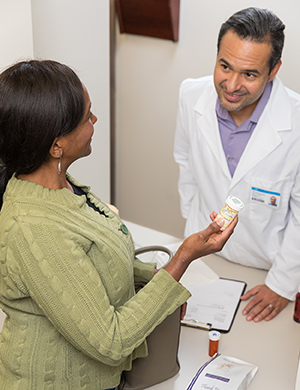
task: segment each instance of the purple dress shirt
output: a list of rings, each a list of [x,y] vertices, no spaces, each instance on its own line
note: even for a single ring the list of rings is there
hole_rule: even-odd
[[[216,111],[219,127],[220,135],[230,174],[233,176],[238,163],[243,152],[253,132],[270,96],[272,88],[272,82],[268,82],[262,95],[255,109],[250,118],[249,118],[239,126],[237,126],[228,111],[221,106],[219,98],[217,98],[216,107]]]

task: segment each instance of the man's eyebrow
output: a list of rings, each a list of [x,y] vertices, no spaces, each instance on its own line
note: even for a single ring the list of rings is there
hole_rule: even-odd
[[[219,62],[223,62],[224,63],[229,67],[230,67],[232,66],[228,63],[229,62],[224,59],[225,58],[220,58],[219,61]]]
[[[259,75],[260,75],[260,72],[256,69],[243,69],[243,72],[246,73],[253,73]],[[232,69],[232,67],[224,58],[220,58],[219,62],[221,62],[225,64],[230,68]]]

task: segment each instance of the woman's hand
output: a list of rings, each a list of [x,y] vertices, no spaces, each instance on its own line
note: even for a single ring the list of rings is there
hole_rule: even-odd
[[[214,221],[218,214],[217,212],[213,211],[210,215],[210,218],[213,222]]]
[[[213,222],[204,230],[193,234],[186,239],[179,248],[170,263],[164,268],[168,272],[178,281],[186,270],[191,262],[196,259],[221,250],[233,232],[238,220],[236,216],[235,218],[227,228],[223,231],[220,230],[224,223],[222,219]]]
[[[224,220],[221,219],[211,223],[205,230],[193,234],[186,239],[181,246],[178,251],[185,260],[190,262],[200,257],[213,253],[220,251],[223,247],[233,232],[237,222],[236,220],[227,228],[223,231],[220,230],[224,224]]]
[[[184,318],[187,310],[187,303],[186,301],[183,305],[182,303],[181,310],[181,317],[180,315],[181,322]]]

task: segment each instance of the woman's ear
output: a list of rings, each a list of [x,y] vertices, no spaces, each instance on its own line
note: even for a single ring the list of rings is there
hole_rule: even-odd
[[[56,158],[60,158],[62,156],[63,152],[60,140],[61,137],[57,137],[54,141],[49,151],[49,153],[52,157]]]

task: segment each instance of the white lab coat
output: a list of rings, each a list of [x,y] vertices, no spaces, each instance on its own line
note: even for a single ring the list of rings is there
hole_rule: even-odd
[[[300,95],[284,87],[279,79],[275,78],[270,98],[240,160],[233,177],[230,174],[220,138],[215,108],[217,96],[212,77],[208,76],[200,79],[187,79],[181,84],[177,126],[175,140],[174,157],[180,168],[178,188],[180,195],[182,216],[187,219],[185,231],[186,236],[203,229],[211,222],[209,216],[212,211],[220,211],[228,195],[235,195],[244,202],[245,206],[239,215],[239,223],[220,255],[231,261],[246,265],[269,270],[265,283],[270,288],[281,296],[294,300],[300,281]],[[252,200],[252,187],[279,193],[280,204],[275,208]]]

